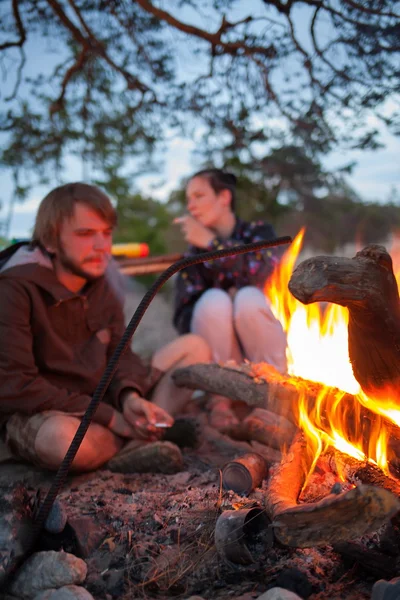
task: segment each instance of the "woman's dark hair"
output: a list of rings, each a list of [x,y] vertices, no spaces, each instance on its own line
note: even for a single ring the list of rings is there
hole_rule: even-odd
[[[198,172],[191,176],[191,180],[196,177],[206,178],[210,184],[215,193],[219,193],[227,188],[231,193],[231,210],[235,213],[236,195],[236,185],[237,179],[235,175],[231,173],[223,171],[224,170],[213,168],[205,169]]]

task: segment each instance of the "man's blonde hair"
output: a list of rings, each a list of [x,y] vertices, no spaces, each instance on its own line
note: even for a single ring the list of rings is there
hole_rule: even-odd
[[[60,186],[52,190],[42,201],[37,212],[34,229],[32,237],[32,241],[45,248],[49,245],[56,246],[60,233],[61,225],[65,219],[69,219],[73,216],[75,205],[79,203],[83,204],[90,208],[112,227],[116,226],[117,220],[117,214],[108,196],[96,186],[77,182]]]

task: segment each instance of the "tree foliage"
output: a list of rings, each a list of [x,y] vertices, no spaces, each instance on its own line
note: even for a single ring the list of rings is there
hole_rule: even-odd
[[[173,0],[166,3],[155,0],[2,0],[0,7],[0,57],[4,79],[1,94],[0,128],[3,138],[2,165],[44,176],[50,166],[59,172],[67,155],[76,155],[94,172],[118,175],[134,157],[142,169],[149,154],[174,132],[192,135],[201,129],[200,147],[207,147],[208,157],[230,149],[255,157],[264,144],[277,148],[288,143],[306,148],[309,156],[332,149],[337,144],[375,149],[380,143],[378,129],[370,117],[372,113],[396,133],[400,130],[397,102],[400,89],[400,2],[393,0]],[[31,64],[38,46],[47,60]],[[387,100],[391,103],[390,116],[387,111]]]

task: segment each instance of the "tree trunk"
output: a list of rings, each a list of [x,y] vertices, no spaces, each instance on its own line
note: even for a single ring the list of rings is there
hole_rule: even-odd
[[[350,359],[355,377],[365,392],[376,395],[379,390],[383,391],[388,387],[393,388],[396,397],[400,390],[400,307],[398,289],[392,266],[392,259],[383,246],[371,245],[365,248],[352,259],[321,256],[309,259],[303,262],[294,270],[288,288],[294,296],[304,304],[323,301],[335,303],[349,308],[348,338]]]

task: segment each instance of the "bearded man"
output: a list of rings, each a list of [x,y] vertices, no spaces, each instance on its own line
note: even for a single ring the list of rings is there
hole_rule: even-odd
[[[49,469],[57,469],[62,461],[107,364],[124,332],[123,306],[116,281],[119,272],[111,258],[112,236],[116,223],[116,212],[108,196],[97,187],[83,183],[72,183],[55,188],[43,199],[38,210],[31,242],[12,246],[0,254],[0,428],[4,456],[21,459]],[[128,472],[143,471],[175,472],[182,467],[182,456],[178,446],[160,438],[190,397],[191,391],[175,387],[170,375],[173,368],[210,360],[209,348],[202,338],[192,334],[178,338],[155,354],[149,366],[129,349],[121,356],[117,370],[74,459],[71,469],[79,472],[93,470],[105,464],[112,470]]]

